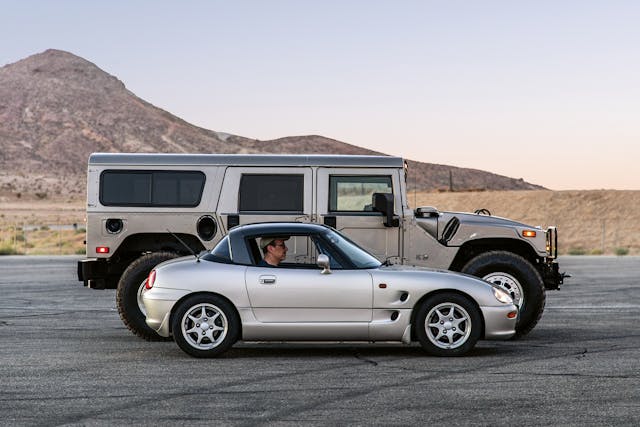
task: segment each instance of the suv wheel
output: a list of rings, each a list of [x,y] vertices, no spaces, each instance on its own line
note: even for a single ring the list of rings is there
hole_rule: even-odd
[[[546,300],[545,288],[542,278],[533,265],[524,258],[516,254],[505,251],[489,251],[473,258],[462,268],[461,272],[481,278],[495,284],[508,293],[513,299],[515,305],[519,307],[519,312],[514,339],[524,336],[532,330],[541,318]]]
[[[144,255],[131,263],[124,272],[119,281],[117,287],[116,302],[119,314],[124,324],[136,335],[148,341],[157,341],[170,340],[160,336],[146,324],[146,317],[142,300],[142,293],[147,280],[148,275],[153,268],[160,263],[170,259],[176,258],[179,255],[169,252],[157,252]]]

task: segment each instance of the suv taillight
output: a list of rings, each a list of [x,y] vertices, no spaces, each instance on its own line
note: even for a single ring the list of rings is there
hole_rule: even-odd
[[[156,275],[156,271],[154,270],[152,270],[149,274],[148,278],[146,282],[145,287],[147,289],[151,289],[153,286],[155,281]]]

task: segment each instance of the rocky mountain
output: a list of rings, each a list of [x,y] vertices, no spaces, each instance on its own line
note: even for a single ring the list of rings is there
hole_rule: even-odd
[[[381,154],[366,149],[317,135],[287,137],[269,141],[256,140],[200,128],[146,102],[128,90],[122,82],[85,59],[60,50],[48,50],[0,68],[0,197],[81,198],[85,191],[85,175],[88,157],[91,152],[163,152],[186,153],[288,153]],[[513,190],[543,188],[524,181],[477,170],[410,161],[410,186],[423,190],[449,189],[451,177],[455,190],[472,189]]]

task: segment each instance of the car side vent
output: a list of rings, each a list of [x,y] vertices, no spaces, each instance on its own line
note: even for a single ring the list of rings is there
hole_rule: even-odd
[[[201,239],[205,241],[209,241],[213,239],[216,233],[217,229],[217,225],[215,220],[211,215],[206,215],[199,218],[197,222],[197,231],[198,235]]]
[[[405,302],[408,299],[409,295],[407,292],[403,292],[400,296],[400,298],[399,298],[401,302]]]
[[[459,219],[456,217],[452,217],[446,224],[444,228],[442,236],[440,240],[441,244],[447,245],[449,241],[453,238],[459,227],[460,223]]]
[[[390,317],[391,320],[394,321],[399,317],[399,313],[398,311],[394,311],[394,313],[393,311]]]

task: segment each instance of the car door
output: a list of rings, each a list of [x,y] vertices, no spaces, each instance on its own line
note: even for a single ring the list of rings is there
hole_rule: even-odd
[[[349,322],[361,322],[365,331],[372,316],[372,276],[365,270],[334,270],[329,274],[322,274],[320,269],[293,268],[279,267],[275,268],[263,267],[248,267],[246,271],[246,286],[253,311],[258,321],[266,323],[274,322],[281,323],[314,322],[330,323]]]
[[[401,253],[401,235],[399,227],[385,227],[383,214],[372,209],[372,193],[392,193],[394,198],[394,214],[399,215],[402,206],[398,189],[400,188],[399,179],[396,170],[372,169],[361,169],[319,168],[317,174],[317,205],[319,221],[335,228],[348,236],[375,256],[381,261],[390,260],[399,260]]]

